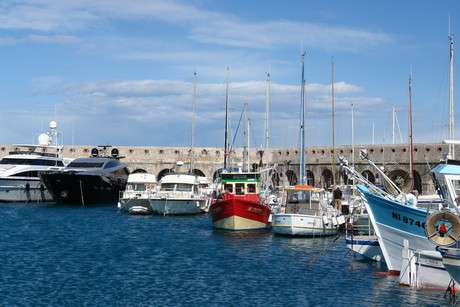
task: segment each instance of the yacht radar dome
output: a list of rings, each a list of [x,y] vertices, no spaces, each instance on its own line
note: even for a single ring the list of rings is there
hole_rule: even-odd
[[[50,127],[50,129],[56,129],[57,128],[57,124],[56,121],[51,121],[49,125]]]
[[[48,146],[50,143],[50,136],[48,134],[44,133],[38,136],[38,142],[40,146]]]

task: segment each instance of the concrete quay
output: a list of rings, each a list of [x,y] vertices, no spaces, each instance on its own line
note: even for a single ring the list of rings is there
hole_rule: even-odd
[[[337,156],[345,156],[350,164],[354,164],[356,170],[374,182],[379,183],[379,176],[377,171],[365,161],[359,157],[359,149],[365,149],[370,159],[376,164],[384,168],[387,174],[407,175],[410,157],[408,144],[378,144],[374,145],[355,145],[353,150],[352,146],[335,146],[334,151],[331,146],[305,148],[305,157],[307,184],[328,188],[335,183],[342,184],[347,182],[347,177],[337,163]],[[128,164],[131,172],[145,171],[154,174],[160,179],[165,172],[172,170],[179,171],[188,171],[190,167],[190,160],[191,149],[186,147],[134,146],[112,146],[111,148],[117,148],[123,161]],[[267,150],[262,149],[250,148],[249,153],[250,166],[256,169],[260,163],[262,153],[262,164],[277,165],[277,177],[279,184],[293,184],[300,183],[300,152],[298,148],[271,148]],[[430,169],[438,163],[448,152],[448,145],[440,143],[418,143],[413,145],[414,177],[414,185],[420,194],[433,194],[434,190],[430,175]],[[224,154],[224,149],[215,147],[195,147],[193,158],[194,172],[211,178],[215,178],[217,170],[223,166]],[[95,146],[64,146],[63,155],[68,158],[87,157],[91,155],[91,151]],[[243,148],[236,148],[232,152],[228,160],[227,166],[242,167]],[[14,145],[2,145],[0,149],[0,155],[3,156],[14,150]],[[175,166],[178,161],[185,162],[181,167]],[[455,149],[457,157],[459,152]]]

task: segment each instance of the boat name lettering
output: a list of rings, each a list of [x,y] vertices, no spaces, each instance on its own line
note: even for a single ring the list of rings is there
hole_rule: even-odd
[[[261,212],[262,214],[262,210],[261,208],[249,207],[247,210],[247,211],[260,214]]]
[[[396,220],[401,221],[404,223],[411,225],[416,225],[414,226],[425,228],[425,222],[422,222],[418,220],[415,220],[406,216],[400,216],[402,215],[396,212],[392,212],[392,218]]]

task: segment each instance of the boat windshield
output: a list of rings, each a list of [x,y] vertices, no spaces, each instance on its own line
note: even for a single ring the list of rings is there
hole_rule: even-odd
[[[137,191],[143,191],[147,190],[147,184],[141,183],[136,183],[134,189]]]
[[[0,164],[17,165],[33,165],[52,166],[64,166],[62,160],[58,160],[38,159],[20,159],[2,158],[4,159],[0,160]]]
[[[82,162],[74,161],[76,162],[72,162],[66,167],[71,168],[101,168],[103,165],[103,163],[99,162]]]
[[[184,192],[193,191],[193,185],[189,184],[185,184],[181,183],[177,184],[173,183],[165,183],[161,185],[161,190],[166,191],[182,191]]]
[[[105,169],[109,168],[113,168],[119,165],[118,161],[116,160],[111,160],[107,162],[104,166]]]

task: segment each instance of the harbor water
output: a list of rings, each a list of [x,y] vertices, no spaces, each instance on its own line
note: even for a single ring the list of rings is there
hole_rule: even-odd
[[[213,229],[210,216],[206,214],[190,216],[134,216],[118,213],[116,206],[79,207],[51,205],[24,205],[2,204],[0,208],[1,263],[0,270],[0,306],[450,306],[444,291],[417,290],[399,286],[397,277],[378,274],[387,270],[384,264],[365,260],[348,251],[343,237],[325,249],[335,238],[292,238],[275,236],[272,231],[246,232],[230,232]]]

